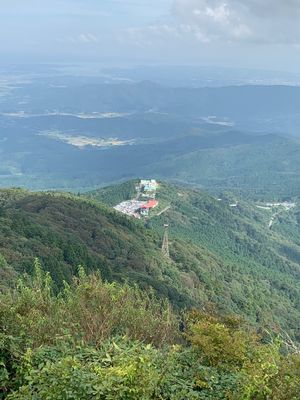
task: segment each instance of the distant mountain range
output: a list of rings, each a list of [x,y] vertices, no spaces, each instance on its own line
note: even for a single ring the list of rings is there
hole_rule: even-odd
[[[136,83],[104,83],[103,79],[91,76],[84,78],[55,73],[50,69],[47,74],[25,75],[4,79],[0,88],[0,187],[17,186],[44,189],[60,188],[75,191],[84,190],[138,177],[154,177],[187,183],[205,188],[214,192],[230,190],[252,197],[272,199],[299,196],[300,156],[299,135],[300,115],[300,86],[257,86],[197,87],[169,87],[147,81]]]

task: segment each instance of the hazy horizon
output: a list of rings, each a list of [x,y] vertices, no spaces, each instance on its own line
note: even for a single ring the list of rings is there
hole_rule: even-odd
[[[8,3],[4,2],[1,9],[2,19],[0,33],[3,39],[0,44],[3,63],[89,63],[93,62],[114,65],[192,65],[230,67],[297,72],[300,67],[300,27],[298,23],[300,12],[300,0],[276,1],[268,0],[262,3],[255,0],[166,0],[154,0],[150,2],[144,0],[76,1],[57,0],[41,2],[36,0],[13,0]]]

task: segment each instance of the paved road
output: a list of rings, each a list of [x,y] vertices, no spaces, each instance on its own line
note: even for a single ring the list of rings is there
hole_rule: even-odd
[[[170,205],[166,207],[157,214],[156,215],[156,216],[160,216],[161,215],[167,211],[172,207]]]

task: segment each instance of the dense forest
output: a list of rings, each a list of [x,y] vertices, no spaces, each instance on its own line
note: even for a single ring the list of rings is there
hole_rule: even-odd
[[[0,192],[1,205],[0,222],[1,286],[12,284],[25,272],[31,274],[34,259],[38,257],[45,271],[50,271],[57,291],[76,274],[77,268],[80,264],[89,272],[98,271],[105,281],[129,282],[138,284],[141,289],[153,289],[159,298],[168,298],[175,308],[180,309],[213,305],[222,313],[241,315],[254,325],[265,325],[274,330],[286,329],[294,339],[299,340],[300,300],[299,274],[300,244],[298,208],[281,214],[271,230],[267,226],[272,211],[258,209],[254,203],[239,200],[235,208],[229,205],[238,200],[230,194],[224,195],[222,199],[216,199],[201,191],[161,183],[158,193],[161,208],[170,205],[170,209],[161,216],[151,215],[147,221],[134,220],[114,211],[111,206],[124,198],[131,198],[136,183],[132,181],[82,196],[60,193],[35,193],[19,190],[4,190]],[[170,258],[162,257],[161,248],[164,222],[170,224]]]
[[[116,212],[112,206],[135,195],[136,180],[79,195],[54,192],[31,192],[19,189],[0,190],[0,399],[56,399],[184,400],[188,399],[269,400],[299,400],[300,370],[299,347],[300,304],[299,269],[300,252],[299,205],[289,210],[257,208],[257,204],[226,192],[216,198],[200,190],[160,182],[157,196],[159,207],[150,212],[148,219],[136,220]],[[170,257],[163,256],[161,250],[163,227],[167,222],[170,230]],[[268,222],[275,211],[278,215],[271,230]],[[159,214],[167,206],[166,212]]]
[[[299,400],[300,364],[299,352],[289,338],[276,336],[266,330],[255,331],[237,317],[219,316],[212,312],[194,311],[179,315],[174,312],[167,301],[160,302],[155,298],[154,293],[142,291],[135,286],[104,283],[97,274],[88,275],[80,267],[78,277],[54,295],[51,276],[43,272],[37,260],[32,277],[20,279],[16,288],[0,293],[0,398],[14,400],[38,399],[59,400],[83,399],[140,400],[206,400],[228,399],[235,400]]]
[[[235,312],[245,316],[254,323],[261,323],[289,327],[299,339],[299,315],[300,293],[299,279],[300,245],[299,211],[297,207],[288,211],[280,212],[271,230],[268,226],[271,216],[276,210],[258,208],[256,203],[244,200],[230,193],[224,193],[215,198],[199,190],[162,183],[157,194],[162,208],[170,204],[170,210],[158,217],[153,213],[147,222],[146,227],[162,237],[164,223],[169,224],[171,245],[170,250],[172,260],[180,271],[183,280],[195,298],[200,299],[201,304],[209,302],[216,304],[224,312]],[[122,193],[125,201],[130,197],[129,193],[134,189],[135,181],[131,181],[124,184],[106,188],[88,194],[93,200],[98,199],[110,205],[115,204],[121,199],[116,195]]]

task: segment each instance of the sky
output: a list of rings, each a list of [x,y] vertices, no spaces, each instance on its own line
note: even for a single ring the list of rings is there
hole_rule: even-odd
[[[8,0],[0,0],[0,45],[1,59],[5,61],[32,62],[95,62],[118,65],[135,64],[207,65],[300,71],[300,0]]]

